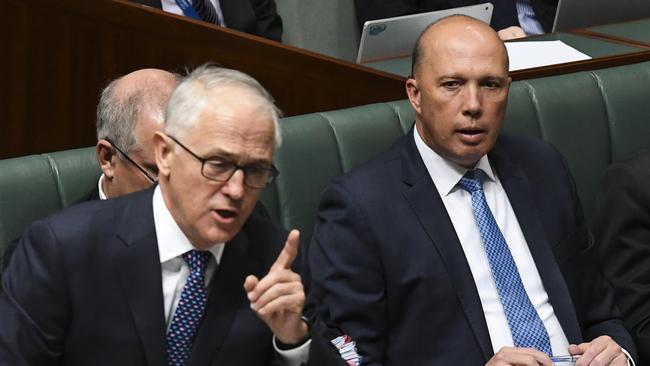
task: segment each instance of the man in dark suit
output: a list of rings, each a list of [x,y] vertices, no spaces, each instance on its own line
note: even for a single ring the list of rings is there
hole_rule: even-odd
[[[97,134],[96,154],[98,163],[102,172],[97,185],[82,201],[111,198],[145,189],[155,182],[157,173],[152,141],[154,134],[162,129],[167,102],[178,81],[178,76],[163,70],[155,69],[140,69],[112,81],[103,89],[97,108],[96,130]],[[18,242],[18,237],[14,242],[10,243],[3,254],[3,269],[7,267]]]
[[[312,344],[307,323],[302,318],[304,294],[300,276],[290,268],[298,252],[298,234],[294,231],[289,235],[253,211],[262,188],[277,174],[271,163],[274,148],[279,145],[278,114],[270,96],[253,78],[233,70],[203,66],[190,74],[176,89],[170,100],[163,133],[157,131],[153,141],[159,184],[149,189],[106,201],[94,201],[74,206],[30,226],[3,277],[0,299],[0,365],[267,365],[272,364],[297,365],[306,361]],[[317,340],[316,349],[329,350]],[[313,355],[314,362],[328,358]]]
[[[491,26],[497,31],[502,39],[509,39],[522,37],[530,35],[550,32],[554,21],[558,0],[493,0],[494,10],[491,22]],[[368,20],[378,19],[447,9],[484,3],[488,1],[470,0],[355,0],[357,18],[361,27]]]
[[[280,42],[282,37],[282,22],[277,10],[275,0],[189,0],[188,3],[192,3],[194,9],[198,9],[197,15],[207,21],[233,29],[251,34],[256,35]],[[180,8],[175,0],[131,0],[131,1],[181,15],[183,14],[182,8]],[[207,7],[211,8],[209,12],[214,14],[209,21],[205,19],[205,15],[201,10]]]
[[[621,321],[615,317],[612,294],[598,269],[573,182],[563,158],[554,149],[540,141],[498,135],[507,100],[509,84],[507,56],[504,45],[492,29],[475,19],[456,15],[433,24],[419,39],[414,52],[414,75],[407,80],[407,93],[416,113],[415,127],[383,155],[329,185],[324,191],[309,255],[313,296],[319,304],[319,313],[325,323],[352,337],[366,365],[552,365],[551,355],[581,355],[576,365],[627,365],[626,352],[634,358],[635,346]]]
[[[640,365],[650,364],[650,189],[650,150],[644,150],[631,157],[613,164],[606,170],[594,213],[593,228],[597,248],[606,277],[611,281],[615,291],[616,302],[621,310],[625,323],[631,331],[638,348]]]

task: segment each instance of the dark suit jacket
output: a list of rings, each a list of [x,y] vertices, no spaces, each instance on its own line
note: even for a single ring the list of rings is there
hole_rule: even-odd
[[[445,9],[478,4],[488,2],[481,0],[355,0],[357,18],[361,28],[366,20],[378,19]],[[491,25],[496,31],[511,26],[519,26],[515,4],[515,0],[493,0],[489,2],[495,4]],[[540,22],[545,32],[550,32],[552,28],[555,16],[558,0],[531,0],[536,17]]]
[[[356,340],[359,351],[369,365],[482,365],[493,356],[493,350],[477,289],[461,245],[444,206],[417,150],[412,131],[396,142],[390,151],[354,172],[336,180],[325,189],[309,254],[312,277],[312,294],[319,302],[319,314],[326,323],[336,327]],[[585,225],[573,182],[563,159],[556,151],[540,141],[501,136],[489,156],[509,198],[528,244],[553,308],[569,341],[575,344],[607,333],[634,355],[635,349],[630,336],[619,319],[614,317],[613,297],[597,268],[589,233]]]
[[[3,276],[0,298],[0,365],[167,365],[165,350],[165,326],[160,265],[151,203],[153,188],[111,200],[89,202],[72,207],[31,225],[17,248],[10,265]],[[208,307],[195,341],[190,365],[274,365],[276,356],[272,347],[270,330],[251,310],[243,287],[244,279],[249,274],[264,276],[284,244],[286,233],[264,218],[252,214],[240,233],[227,244],[220,264],[211,281]],[[333,348],[324,343],[320,348],[330,352]]]
[[[229,28],[281,42],[282,28],[282,22],[280,17],[277,12],[275,0],[219,0],[226,25]],[[162,9],[161,0],[132,0],[130,1],[161,9]]]
[[[632,331],[639,353],[639,365],[650,365],[650,184],[650,151],[646,150],[628,159],[611,165],[606,171],[601,190],[598,197],[594,214],[593,227],[597,247],[606,277],[610,280],[615,290],[617,303],[622,312],[625,323]]]

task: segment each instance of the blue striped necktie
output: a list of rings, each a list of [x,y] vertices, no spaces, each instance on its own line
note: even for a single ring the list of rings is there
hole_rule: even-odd
[[[193,343],[201,320],[204,314],[207,302],[207,290],[205,286],[205,273],[210,256],[210,252],[204,251],[191,250],[181,256],[186,261],[190,268],[190,273],[184,286],[175,312],[166,336],[168,363],[171,366],[182,366],[186,365],[190,357]]]
[[[485,173],[479,169],[467,172],[459,181],[459,186],[471,194],[472,209],[484,246],[500,300],[512,334],[514,345],[518,347],[526,347],[535,348],[551,356],[551,347],[548,333],[536,310],[529,299],[512,255],[488,205],[483,190],[483,178]]]

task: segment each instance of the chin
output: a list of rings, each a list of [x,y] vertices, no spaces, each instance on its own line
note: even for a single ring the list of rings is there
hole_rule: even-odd
[[[215,230],[208,235],[209,242],[213,245],[219,243],[224,243],[229,241],[233,239],[239,231],[234,229],[226,229],[220,228]]]

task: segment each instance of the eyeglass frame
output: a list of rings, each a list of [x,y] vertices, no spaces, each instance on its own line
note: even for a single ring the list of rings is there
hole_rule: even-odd
[[[261,187],[249,185],[246,179],[247,175],[247,171],[250,167],[250,165],[240,165],[231,161],[221,158],[219,160],[212,158],[202,158],[183,144],[175,137],[167,134],[168,137],[199,161],[201,162],[201,175],[208,180],[224,183],[230,180],[237,170],[241,170],[244,175],[244,185],[251,188],[262,189],[270,185],[279,174],[279,172],[275,166],[271,163],[267,169],[269,172],[265,185]],[[220,180],[209,177],[204,174],[204,169],[205,163],[211,161],[218,161],[223,164],[230,164],[232,171],[226,179]]]
[[[146,172],[148,171],[138,163],[135,161],[126,153],[113,142],[110,138],[107,137],[103,139],[110,143],[113,148],[114,148],[122,155],[144,175],[151,183],[155,183],[157,182],[157,178],[152,177],[150,173]]]

